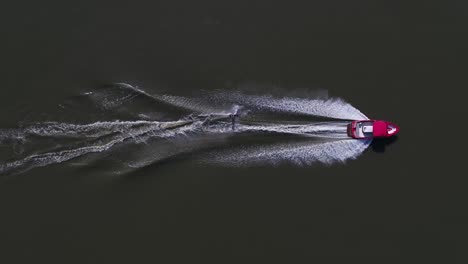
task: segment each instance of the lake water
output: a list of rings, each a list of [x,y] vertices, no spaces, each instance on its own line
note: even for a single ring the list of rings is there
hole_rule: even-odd
[[[6,3],[0,12],[1,130],[22,138],[3,140],[0,150],[3,165],[27,159],[26,163],[5,172],[0,178],[0,241],[4,263],[29,263],[45,260],[56,263],[340,263],[352,261],[379,263],[426,262],[464,263],[467,231],[465,159],[464,142],[449,131],[464,128],[464,123],[451,128],[443,123],[457,124],[465,112],[462,91],[466,87],[467,5],[455,2],[414,4],[403,0],[384,3],[372,1],[332,1],[320,3],[272,3],[267,0],[225,3],[218,1],[157,1],[153,3],[60,3]],[[369,118],[393,121],[402,128],[398,139],[349,146],[343,127],[347,124],[335,118],[355,117],[353,108],[339,109],[327,106],[297,111],[297,103],[338,97]],[[181,134],[153,137],[155,122],[186,122],[192,112],[205,133],[182,131],[194,122],[176,127]],[[271,110],[280,98],[293,98],[294,106]],[[200,112],[228,115],[207,125]],[[247,115],[236,117],[234,133],[229,114],[237,113],[237,106]],[[203,100],[216,93],[221,106]],[[141,92],[117,88],[116,83],[125,83]],[[97,122],[115,122],[93,127],[75,127]],[[187,103],[179,98],[190,98],[196,101]],[[232,98],[243,94],[241,102]],[[261,104],[265,112],[255,109]]]

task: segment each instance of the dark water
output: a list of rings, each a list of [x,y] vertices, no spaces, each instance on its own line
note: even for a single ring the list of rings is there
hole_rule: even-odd
[[[340,263],[352,261],[379,263],[424,262],[464,263],[467,232],[465,160],[464,141],[453,135],[444,124],[453,123],[466,113],[462,92],[466,85],[467,5],[460,1],[416,4],[405,1],[329,1],[321,3],[272,3],[268,1],[222,2],[174,1],[170,3],[47,3],[43,2],[4,4],[0,12],[1,128],[13,128],[32,120],[48,120],[51,116],[81,123],[85,120],[116,119],[108,114],[96,115],[84,104],[74,116],[58,106],[76,99],[77,95],[117,82],[124,82],[155,93],[195,97],[206,91],[220,89],[281,96],[318,97],[325,89],[331,96],[343,98],[371,118],[390,120],[402,126],[399,138],[390,142],[375,142],[358,158],[342,164],[303,166],[287,163],[276,166],[230,167],[194,164],[198,152],[191,152],[118,175],[107,172],[115,166],[108,162],[132,156],[139,148],[103,153],[108,156],[97,161],[93,158],[37,168],[0,179],[0,258],[6,263],[28,263],[40,261],[59,263],[188,263]],[[53,139],[44,143],[48,147],[56,143]],[[71,162],[88,164],[71,166]]]

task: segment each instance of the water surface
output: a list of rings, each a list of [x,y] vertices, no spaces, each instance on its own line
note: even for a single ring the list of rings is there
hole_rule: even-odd
[[[405,1],[335,1],[298,3],[194,1],[156,2],[141,4],[127,2],[97,3],[48,2],[4,3],[1,12],[0,75],[2,80],[0,122],[1,129],[28,128],[33,123],[75,124],[84,125],[104,121],[176,121],[191,114],[138,98],[131,111],[96,111],[82,94],[113,83],[127,83],[149,93],[192,98],[217,90],[283,98],[322,98],[327,90],[329,98],[341,98],[371,118],[389,120],[401,126],[401,134],[395,142],[374,142],[357,159],[334,163],[299,166],[293,162],[240,166],[202,165],[194,161],[201,152],[191,150],[155,163],[141,158],[173,151],[173,143],[159,143],[158,148],[144,147],[144,141],[108,151],[89,154],[57,164],[39,167],[0,179],[2,259],[9,263],[28,263],[46,259],[50,262],[103,263],[153,262],[174,263],[291,263],[368,261],[386,263],[434,261],[463,264],[467,222],[463,139],[434,137],[428,130],[431,125],[450,121],[459,124],[465,111],[461,92],[466,85],[466,4],[458,1],[416,3]],[[49,138],[28,134],[34,145],[2,147],[1,154],[9,161],[22,157],[58,151],[59,146],[85,147],[89,138]],[[260,137],[274,154],[273,142],[297,144],[296,136]],[[131,125],[115,124],[105,129],[82,127],[92,136],[118,129],[137,129]],[[206,146],[204,136],[180,146]],[[251,152],[237,151],[234,157],[252,159]],[[138,167],[122,175],[120,165]],[[226,145],[226,137],[215,137],[215,144]],[[102,146],[114,139],[114,134],[97,144]],[[298,123],[311,121],[305,116],[294,118]],[[291,153],[297,153],[305,147],[293,145]],[[224,156],[215,154],[209,158],[224,161]],[[284,113],[280,121],[290,120],[290,114]],[[241,138],[242,143],[250,147],[249,138]],[[66,109],[81,109],[73,113]]]

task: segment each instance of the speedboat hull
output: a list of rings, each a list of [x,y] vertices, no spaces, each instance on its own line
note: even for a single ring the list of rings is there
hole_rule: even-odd
[[[379,120],[363,120],[359,121],[357,120],[352,122],[348,125],[347,130],[348,136],[357,139],[385,138],[391,137],[397,134],[400,129],[397,125],[387,121]]]

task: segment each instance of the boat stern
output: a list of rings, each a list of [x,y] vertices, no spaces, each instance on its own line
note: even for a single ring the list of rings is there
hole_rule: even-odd
[[[356,138],[355,132],[356,128],[356,125],[357,121],[352,121],[352,122],[348,124],[347,129],[347,133],[349,137]]]

